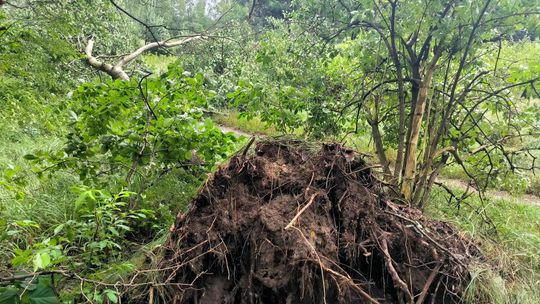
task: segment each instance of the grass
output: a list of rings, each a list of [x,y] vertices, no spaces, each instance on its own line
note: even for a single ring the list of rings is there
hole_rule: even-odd
[[[143,56],[142,55],[142,59],[145,64],[149,66],[155,75],[160,75],[165,72],[166,72],[169,64],[173,63],[178,60],[178,57],[174,56],[162,55],[148,54]]]
[[[0,126],[4,131],[0,136],[0,264],[8,263],[11,258],[10,250],[11,246],[10,239],[21,245],[33,241],[24,235],[8,237],[4,234],[9,228],[14,228],[13,223],[18,221],[31,220],[40,226],[34,230],[35,236],[45,231],[53,225],[64,222],[72,216],[75,195],[71,191],[71,186],[78,184],[78,178],[68,172],[59,172],[48,178],[41,179],[34,173],[32,164],[22,157],[27,154],[31,154],[38,150],[59,151],[64,144],[57,135],[46,134],[23,128],[19,129],[6,126],[0,124]]]
[[[274,136],[281,135],[274,127],[268,126],[257,117],[250,119],[241,116],[240,112],[234,111],[223,113],[213,115],[213,119],[217,124],[232,128],[248,133],[258,135],[270,136]]]
[[[68,204],[72,203],[72,195],[70,191],[70,186],[77,182],[77,178],[68,173],[57,174],[50,179],[39,179],[33,171],[32,164],[22,157],[27,154],[32,154],[38,150],[49,151],[57,151],[62,149],[63,141],[54,135],[45,135],[29,133],[21,130],[12,130],[0,137],[0,172],[4,173],[3,179],[7,177],[5,173],[14,172],[13,177],[9,180],[17,180],[11,184],[15,189],[0,188],[0,211],[3,218],[22,219],[41,219],[45,222],[60,220]]]
[[[426,211],[429,216],[452,223],[461,229],[461,231],[480,244],[482,250],[487,258],[487,263],[476,264],[471,270],[473,279],[467,291],[466,303],[540,303],[540,207],[522,203],[517,199],[508,200],[489,198],[483,204],[478,198],[471,198],[458,209],[455,205],[447,205],[447,195],[442,189],[435,189]],[[486,224],[477,211],[483,212],[492,222],[493,226]],[[457,193],[460,189],[454,189]]]

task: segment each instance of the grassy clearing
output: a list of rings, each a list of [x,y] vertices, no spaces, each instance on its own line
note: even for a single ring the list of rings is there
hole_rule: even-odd
[[[488,198],[483,204],[478,198],[472,198],[461,204],[459,209],[454,205],[447,205],[447,194],[442,189],[435,189],[431,197],[431,201],[426,210],[428,215],[434,218],[450,222],[459,227],[463,232],[479,243],[488,260],[487,264],[478,264],[472,269],[473,279],[467,293],[467,303],[540,303],[540,207],[520,203],[518,199],[507,200]],[[484,222],[478,212],[483,213],[489,217],[493,225],[489,225]],[[453,189],[458,193],[460,189]]]
[[[155,75],[160,75],[165,72],[167,71],[168,66],[178,60],[178,57],[174,56],[162,55],[148,54],[141,57],[144,63],[149,66]]]
[[[227,113],[214,114],[213,119],[217,124],[232,128],[237,129],[244,132],[257,135],[272,136],[276,136],[281,134],[273,127],[268,126],[257,117],[250,119],[241,116],[239,112],[235,111],[225,112]]]

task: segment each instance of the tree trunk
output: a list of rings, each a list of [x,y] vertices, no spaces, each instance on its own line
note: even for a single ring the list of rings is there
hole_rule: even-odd
[[[377,120],[376,120],[369,123],[371,127],[372,131],[372,136],[375,146],[377,155],[382,166],[385,177],[385,179],[389,180],[392,178],[392,174],[389,168],[389,166],[388,161],[386,157],[382,140],[382,138],[379,127],[379,124]]]
[[[382,137],[379,126],[379,108],[381,97],[379,96],[375,96],[374,101],[374,113],[372,113],[368,106],[366,109],[367,115],[367,121],[370,126],[372,130],[372,137],[375,144],[376,152],[380,163],[383,169],[384,175],[385,180],[392,181],[393,177],[391,172],[389,168],[389,164],[385,154],[383,142]]]
[[[428,67],[423,80],[420,83],[418,95],[414,112],[409,129],[410,134],[404,167],[404,173],[402,187],[402,193],[407,201],[411,201],[414,186],[417,162],[417,150],[420,132],[429,90],[431,85],[432,78],[435,65],[433,64]]]

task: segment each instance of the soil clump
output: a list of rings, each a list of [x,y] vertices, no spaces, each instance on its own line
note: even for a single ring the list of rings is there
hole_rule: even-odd
[[[162,292],[175,303],[306,303],[458,303],[470,279],[467,267],[479,254],[475,246],[454,228],[446,223],[427,220],[419,210],[391,201],[384,193],[383,185],[375,177],[369,166],[353,151],[336,144],[312,145],[292,140],[265,140],[257,143],[253,149],[241,151],[209,179],[192,202],[187,213],[179,214],[167,242],[161,269],[166,269]]]

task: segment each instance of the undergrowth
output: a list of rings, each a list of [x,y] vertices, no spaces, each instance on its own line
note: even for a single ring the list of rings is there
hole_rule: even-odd
[[[426,211],[432,217],[453,223],[474,240],[478,242],[487,258],[486,263],[478,264],[472,270],[472,279],[465,298],[467,303],[539,303],[540,297],[540,207],[519,202],[519,198],[509,200],[497,199],[488,197],[483,203],[476,197],[472,197],[458,206],[447,203],[448,196],[443,189],[434,189],[431,199]],[[452,189],[458,193],[460,189]],[[487,216],[488,222],[483,218]]]

